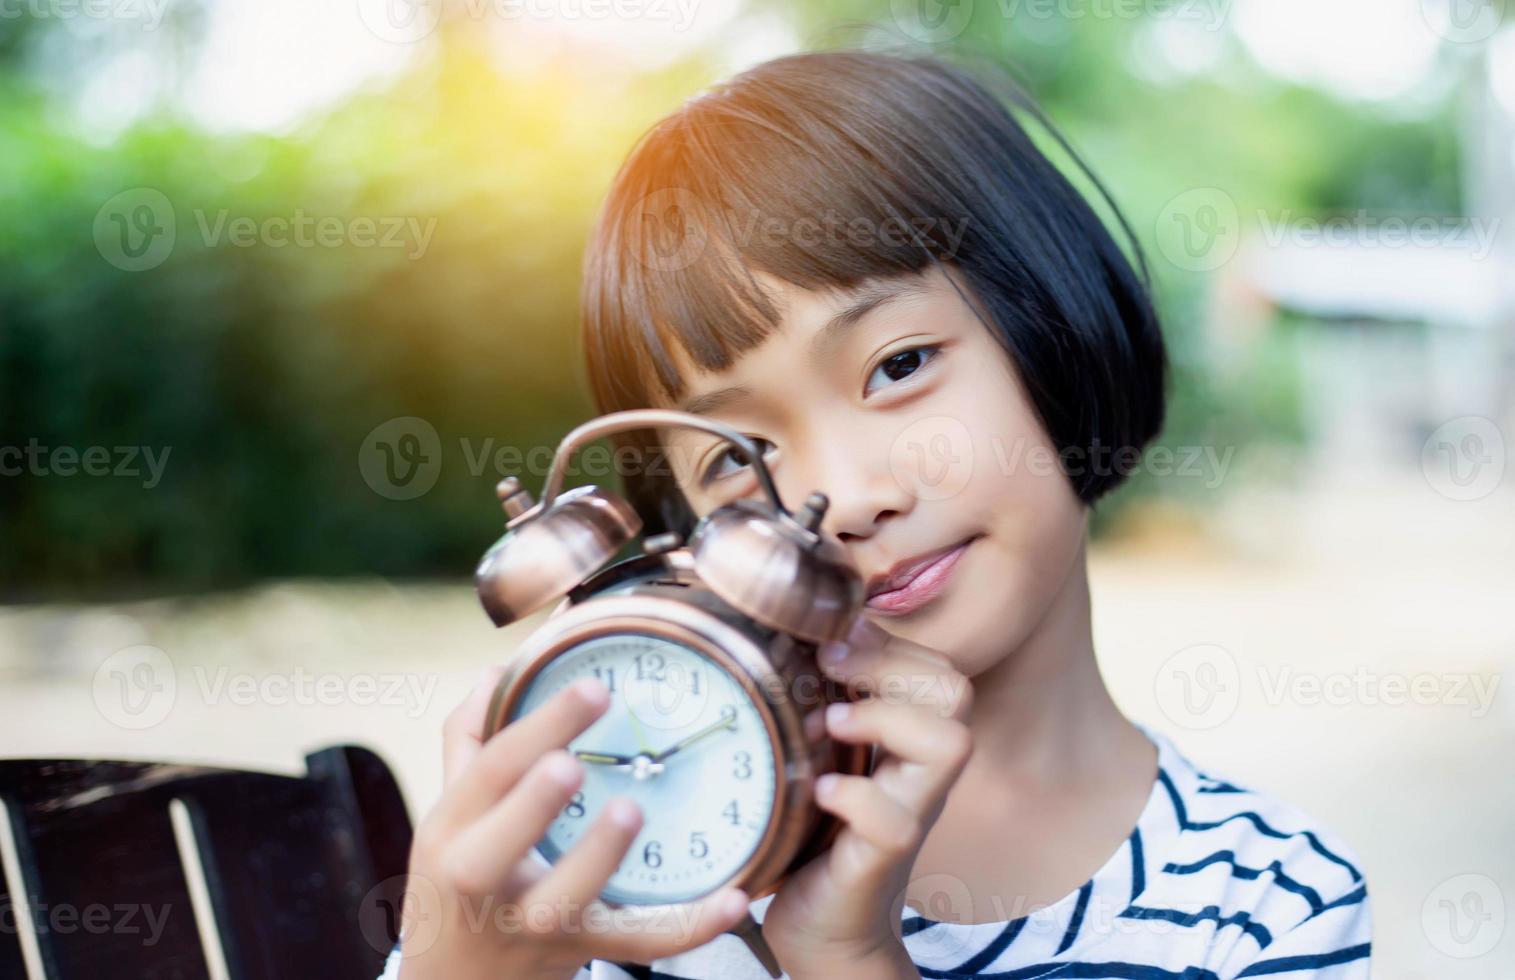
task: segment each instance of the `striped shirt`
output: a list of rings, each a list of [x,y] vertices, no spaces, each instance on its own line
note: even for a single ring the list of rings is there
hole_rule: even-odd
[[[1158,748],[1158,774],[1134,830],[1089,881],[1055,903],[1040,909],[1005,910],[1005,920],[972,924],[939,921],[903,908],[902,935],[905,946],[923,978],[1129,978],[1133,980],[1223,980],[1263,976],[1294,980],[1368,980],[1372,913],[1358,859],[1344,842],[1292,806],[1197,769],[1164,735],[1140,726]],[[581,968],[574,980],[767,980],[768,975],[736,936],[724,935],[700,947],[644,966],[593,960]],[[761,922],[772,895],[752,902],[753,917]],[[381,980],[399,978],[397,953]]]

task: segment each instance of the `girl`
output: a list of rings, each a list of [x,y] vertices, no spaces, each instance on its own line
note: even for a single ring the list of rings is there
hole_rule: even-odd
[[[836,51],[781,58],[748,71],[685,105],[646,134],[615,179],[587,254],[582,326],[591,385],[601,412],[655,405],[708,414],[757,439],[786,502],[821,488],[832,500],[825,522],[867,578],[869,601],[850,639],[822,649],[821,668],[864,696],[811,719],[839,740],[877,744],[880,759],[870,776],[830,776],[817,783],[818,804],[845,822],[835,844],[750,908],[789,977],[1367,977],[1371,917],[1364,879],[1348,846],[1293,807],[1196,769],[1162,734],[1129,721],[1116,708],[1096,668],[1085,557],[1090,507],[1122,480],[1163,423],[1167,358],[1145,283],[1089,206],[1035,146],[1003,102],[971,73],[930,58]],[[529,851],[585,776],[563,747],[606,709],[604,688],[575,686],[482,745],[478,735],[493,674],[447,724],[444,797],[419,826],[411,861],[415,880],[405,936],[386,975],[411,980],[767,976],[728,929],[749,907],[748,896],[731,889],[635,925],[595,926],[584,915],[636,836],[642,817],[626,799],[606,804],[583,841],[549,871]],[[661,448],[672,467],[628,476],[628,489],[653,532],[689,529],[701,513],[757,489],[750,466],[711,436],[674,430],[628,437],[642,448]],[[514,929],[476,914],[486,898],[525,912]],[[912,698],[867,696],[902,677]],[[1023,95],[1006,100],[1047,126]]]

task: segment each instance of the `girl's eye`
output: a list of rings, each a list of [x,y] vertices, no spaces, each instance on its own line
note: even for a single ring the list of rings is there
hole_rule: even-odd
[[[702,485],[724,478],[749,465],[745,455],[738,447],[728,444],[721,450],[701,475]],[[769,453],[769,447],[774,445],[767,440],[753,436],[748,436],[765,458]],[[736,464],[737,469],[726,469],[728,463]]]
[[[905,349],[887,358],[876,367],[868,380],[868,390],[873,390],[875,379],[883,376],[881,387],[904,379],[912,375],[938,354],[940,348],[929,346],[924,346]]]

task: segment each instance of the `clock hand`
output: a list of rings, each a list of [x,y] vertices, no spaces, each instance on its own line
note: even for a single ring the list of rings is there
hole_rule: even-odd
[[[696,742],[718,731],[735,727],[736,717],[735,711],[727,707],[722,709],[722,719],[688,736],[666,749],[651,757],[653,762],[660,762]]]
[[[648,747],[646,735],[636,712],[634,705],[628,705],[628,714],[637,742],[639,753],[646,755],[652,755],[652,749]]]
[[[592,764],[613,765],[619,766],[632,764],[634,759],[628,756],[590,751],[575,751],[574,756],[584,762]]]

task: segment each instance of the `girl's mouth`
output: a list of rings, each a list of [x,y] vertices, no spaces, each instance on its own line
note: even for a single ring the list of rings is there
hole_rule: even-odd
[[[974,535],[912,571],[909,578],[888,591],[880,591],[870,596],[866,603],[867,608],[891,615],[903,615],[920,609],[941,595],[946,589],[953,569],[968,547],[980,535]]]

